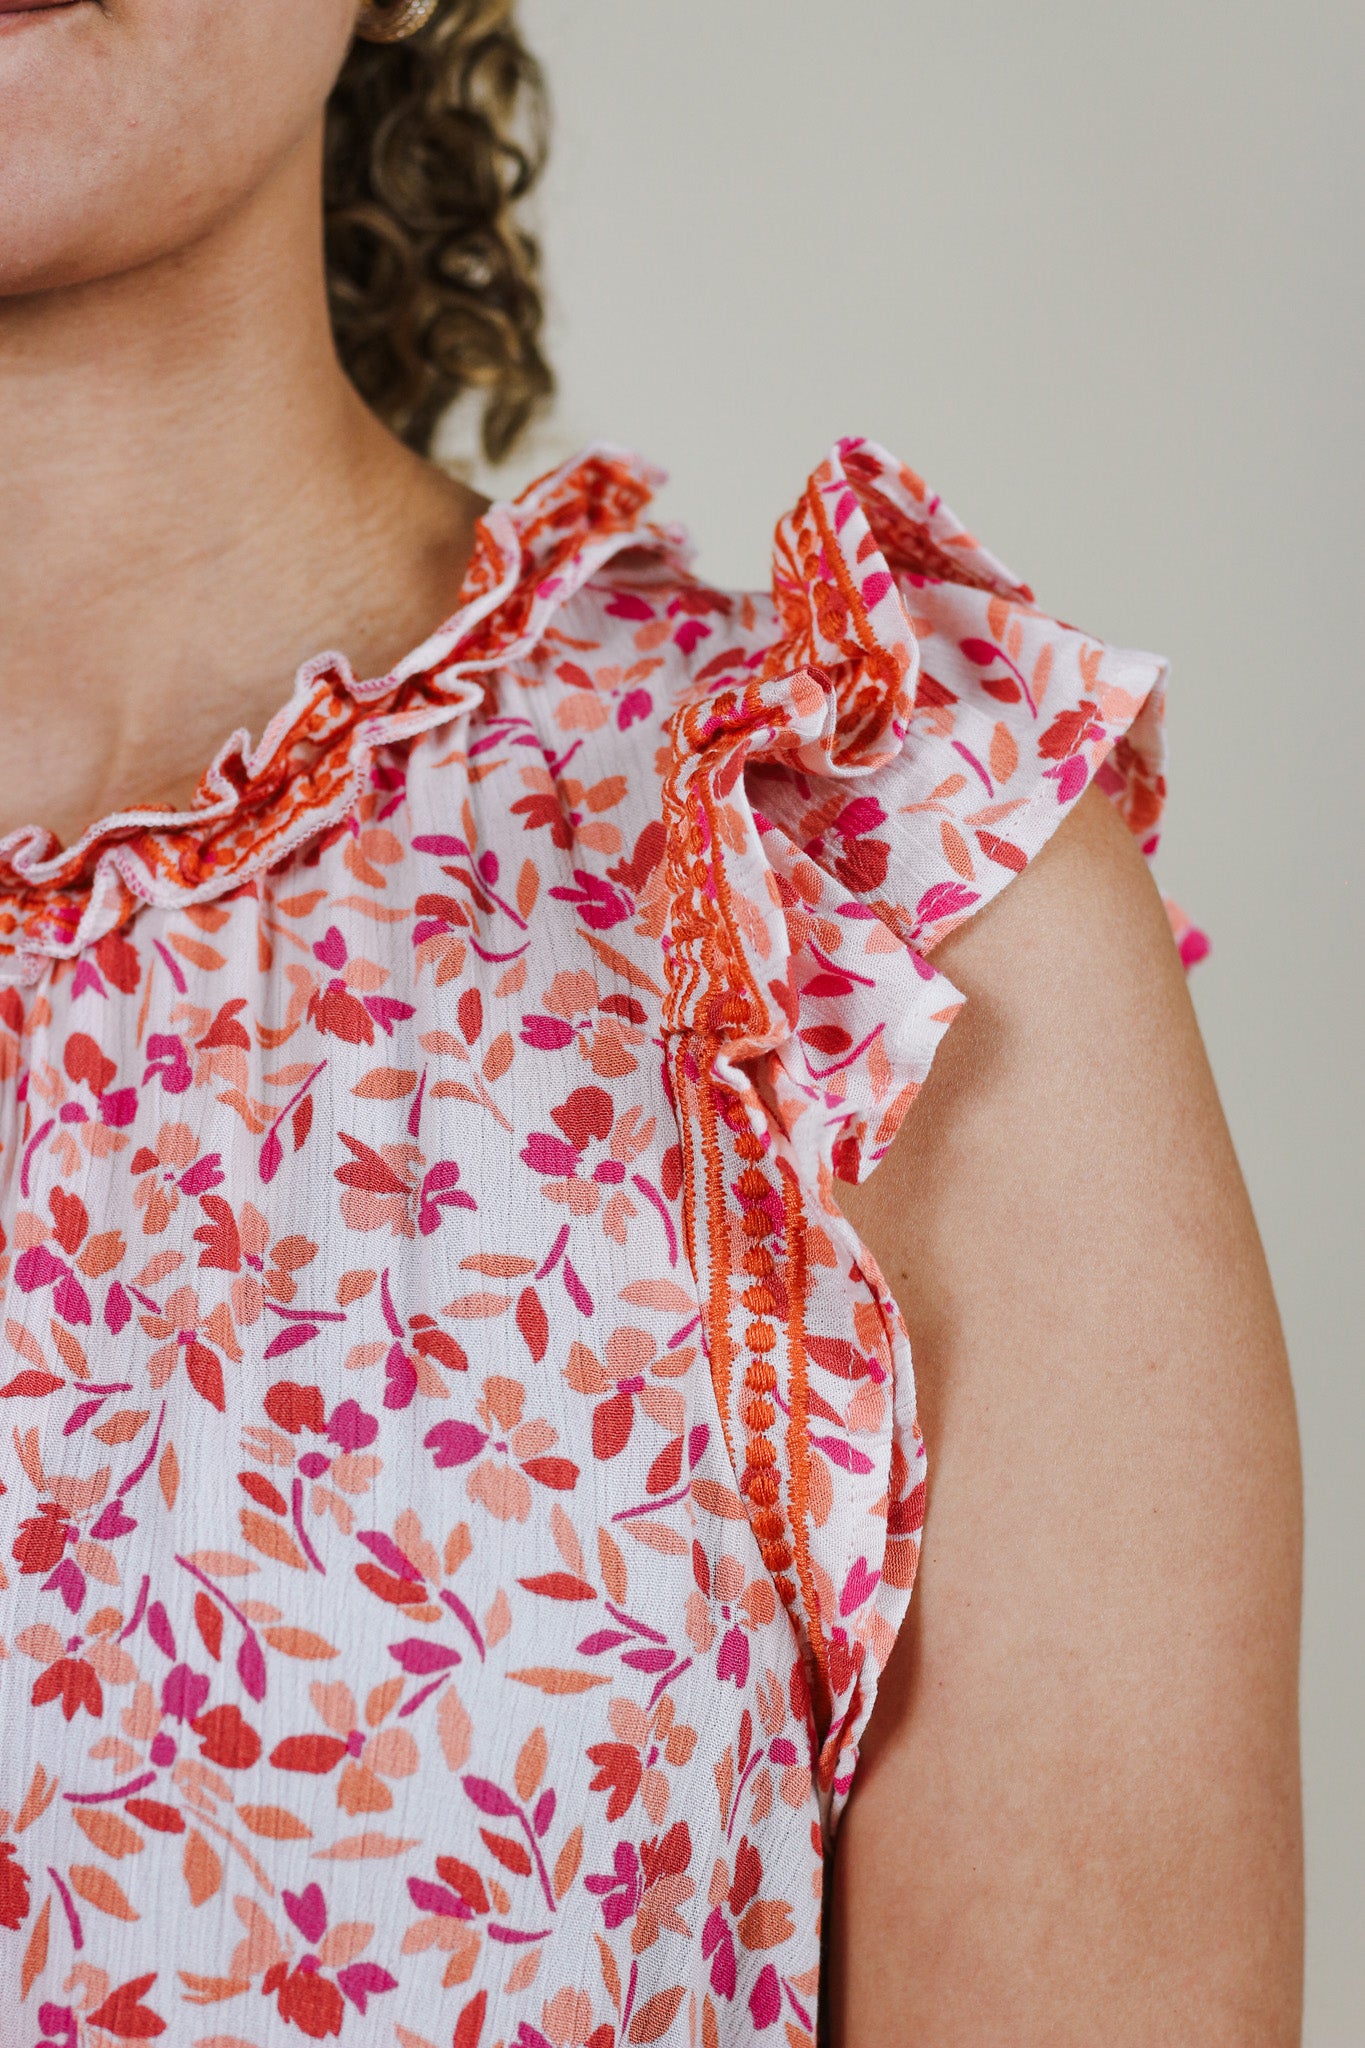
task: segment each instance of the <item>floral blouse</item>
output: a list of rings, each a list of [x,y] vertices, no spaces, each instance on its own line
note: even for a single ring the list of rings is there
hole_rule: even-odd
[[[926,1488],[907,1336],[886,1284],[831,1196],[885,1154],[961,1001],[932,963],[933,946],[1023,869],[1093,779],[1150,849],[1162,803],[1162,662],[1111,648],[1048,617],[911,471],[865,440],[840,443],[777,529],[771,594],[729,593],[693,577],[681,532],[648,520],[656,472],[620,451],[596,448],[485,515],[455,615],[384,678],[358,683],[339,653],[312,660],[257,746],[234,734],[185,809],[115,815],[66,850],[35,827],[0,840],[0,1423],[0,2011],[14,2048],[96,2048],[163,2037],[180,2048],[268,2048],[300,2037],[417,2048],[812,2045],[817,2020],[821,1870],[914,1576]]]

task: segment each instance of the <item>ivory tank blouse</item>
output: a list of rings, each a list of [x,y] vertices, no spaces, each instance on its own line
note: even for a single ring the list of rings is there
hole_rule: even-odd
[[[933,945],[1022,870],[1094,779],[1150,849],[1162,802],[1161,661],[1111,648],[1048,617],[911,471],[865,440],[840,443],[777,530],[771,594],[731,594],[692,576],[682,535],[648,520],[656,473],[623,452],[596,448],[485,515],[455,615],[384,678],[358,683],[338,653],[310,661],[257,746],[236,733],[185,810],[111,816],[66,851],[36,828],[0,841],[0,1168],[4,1342],[0,1379],[0,2032],[17,2048],[92,2048],[160,2038],[184,2048],[269,2048],[301,2038],[416,2048],[588,2048],[749,2042],[811,2048],[817,2019],[821,1863],[855,1774],[859,1738],[913,1583],[926,1486],[907,1338],[892,1297],[831,1196],[885,1153],[961,1000],[932,963]]]

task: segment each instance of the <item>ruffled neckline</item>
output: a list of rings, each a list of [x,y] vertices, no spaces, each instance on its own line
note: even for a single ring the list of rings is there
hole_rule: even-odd
[[[290,696],[254,746],[244,727],[231,734],[206,768],[188,808],[141,806],[102,817],[66,848],[43,826],[23,826],[0,839],[0,982],[36,982],[50,960],[74,957],[129,921],[143,903],[172,908],[206,901],[241,886],[344,818],[363,786],[374,754],[480,703],[487,672],[525,654],[539,641],[558,609],[612,556],[635,546],[681,556],[687,545],[680,529],[658,526],[644,516],[665,475],[630,451],[597,443],[510,499],[496,501],[477,522],[474,547],[451,615],[383,677],[358,681],[341,652],[323,652],[299,667]]]

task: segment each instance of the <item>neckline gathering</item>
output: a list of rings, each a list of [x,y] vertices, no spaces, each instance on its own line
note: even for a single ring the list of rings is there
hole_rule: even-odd
[[[290,694],[253,744],[245,727],[230,733],[205,767],[188,807],[137,806],[103,815],[66,846],[45,826],[22,825],[0,838],[0,983],[34,983],[54,960],[73,958],[125,924],[143,903],[175,908],[209,900],[254,879],[343,818],[359,793],[375,753],[478,705],[488,671],[531,650],[562,605],[613,555],[637,547],[687,563],[691,548],[683,528],[656,524],[646,514],[666,475],[633,451],[596,442],[510,498],[495,499],[476,522],[473,547],[450,615],[381,677],[356,679],[345,653],[327,649],[298,666]]]

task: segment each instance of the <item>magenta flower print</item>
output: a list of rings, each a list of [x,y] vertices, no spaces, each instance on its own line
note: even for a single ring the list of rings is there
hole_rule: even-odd
[[[324,967],[333,970],[332,978],[313,992],[308,1005],[308,1017],[322,1035],[331,1035],[353,1045],[373,1045],[376,1028],[390,1037],[398,1023],[413,1015],[413,1005],[381,992],[389,971],[362,957],[351,957],[346,940],[338,927],[333,924],[311,950]]]
[[[332,1922],[322,1888],[314,1879],[299,1893],[284,1888],[280,1899],[287,1920],[306,1945],[306,1952],[291,1966],[283,1944],[268,1924],[258,1946],[274,1952],[262,1979],[260,1990],[275,2002],[279,2017],[311,2040],[343,2035],[349,2003],[364,2018],[371,1997],[398,1989],[398,1979],[374,1960],[359,1960],[376,1933],[371,1922]]]
[[[700,1544],[694,1542],[691,1554],[696,1585],[687,1598],[686,1632],[695,1652],[705,1656],[714,1650],[716,1677],[744,1690],[750,1675],[750,1636],[761,1634],[775,1618],[776,1600],[768,1577],[749,1578],[740,1560],[723,1554],[712,1568]]]
[[[651,1143],[655,1129],[654,1119],[643,1120],[635,1106],[617,1116],[612,1095],[603,1086],[588,1084],[577,1088],[550,1112],[557,1131],[533,1131],[520,1153],[523,1163],[543,1177],[542,1190],[548,1200],[566,1205],[575,1218],[601,1213],[601,1225],[607,1235],[623,1245],[629,1224],[639,1215],[637,1203],[625,1192],[632,1163]]]
[[[25,1075],[23,1085],[34,1116],[20,1163],[20,1192],[27,1196],[38,1156],[45,1148],[59,1176],[80,1176],[87,1162],[108,1158],[129,1145],[129,1128],[137,1114],[138,1092],[134,1086],[119,1084],[119,1066],[87,1032],[75,1031],[64,1043],[60,1068],[46,1061]],[[18,1040],[0,1035],[0,1077],[8,1056],[11,1082],[19,1072]]]

